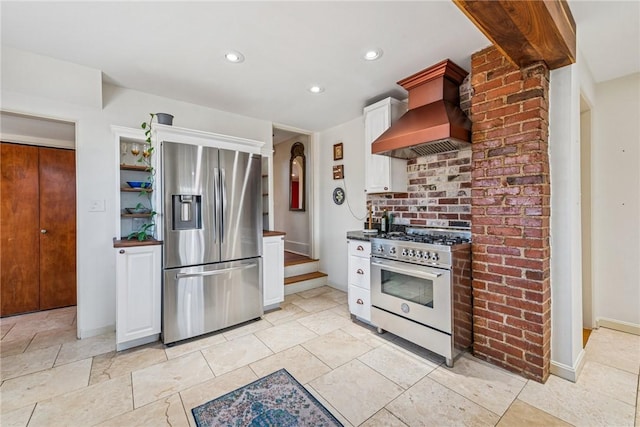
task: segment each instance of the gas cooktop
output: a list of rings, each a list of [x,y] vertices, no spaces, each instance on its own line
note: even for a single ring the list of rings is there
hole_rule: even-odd
[[[379,234],[376,238],[381,239],[429,244],[451,246],[459,244],[470,243],[471,241],[471,235],[469,231],[455,230],[429,229],[413,229],[409,228],[406,232],[392,232]]]

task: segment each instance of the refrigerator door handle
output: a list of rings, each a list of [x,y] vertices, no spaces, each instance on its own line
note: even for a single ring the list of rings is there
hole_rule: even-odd
[[[219,233],[220,227],[219,225],[221,213],[220,204],[220,194],[219,190],[220,186],[219,179],[219,168],[214,168],[214,198],[213,221],[213,228],[214,232],[212,233],[213,237],[213,242],[217,244]]]
[[[224,241],[225,219],[225,207],[227,202],[226,187],[226,180],[225,169],[221,167],[220,172],[220,189],[222,197],[221,201],[220,210],[220,228],[219,226],[220,234],[220,240],[222,244]]]
[[[176,279],[199,277],[211,276],[215,275],[224,274],[232,271],[243,270],[256,267],[258,265],[253,263],[251,264],[245,264],[237,267],[233,267],[219,270],[215,270],[211,271],[194,273],[180,273],[176,274]]]

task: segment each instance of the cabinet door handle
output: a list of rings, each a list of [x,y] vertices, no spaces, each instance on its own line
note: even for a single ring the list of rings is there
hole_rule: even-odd
[[[384,190],[388,190],[388,187],[384,187]]]
[[[47,230],[46,229],[42,229],[39,231],[43,234],[46,234],[47,232]]]
[[[357,304],[362,305],[364,304],[363,300],[359,298],[356,300],[356,302]]]
[[[356,273],[362,275],[364,274],[364,271],[361,269],[357,269]]]
[[[125,252],[125,250],[124,249],[120,249],[119,252],[120,254],[124,254]]]
[[[364,249],[362,245],[358,245],[356,249],[358,251],[364,251]]]

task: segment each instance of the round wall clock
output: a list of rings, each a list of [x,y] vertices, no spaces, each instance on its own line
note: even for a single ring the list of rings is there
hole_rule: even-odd
[[[337,205],[341,205],[344,201],[346,197],[343,189],[339,187],[338,187],[334,189],[333,194],[333,200]]]

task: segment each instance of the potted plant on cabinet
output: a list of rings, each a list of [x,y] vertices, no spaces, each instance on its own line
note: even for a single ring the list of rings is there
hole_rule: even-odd
[[[146,197],[148,208],[141,202],[137,204],[134,210],[139,211],[145,211],[144,215],[148,214],[147,221],[140,226],[137,230],[131,232],[127,237],[128,240],[135,239],[142,241],[149,240],[154,238],[155,230],[155,220],[156,212],[153,208],[152,194],[155,174],[155,169],[152,163],[152,157],[154,153],[154,147],[152,141],[152,124],[155,114],[150,112],[150,118],[148,122],[142,122],[141,127],[144,131],[145,137],[144,147],[139,156],[137,162],[144,166],[149,173],[147,180],[141,188],[140,193],[140,197]]]

